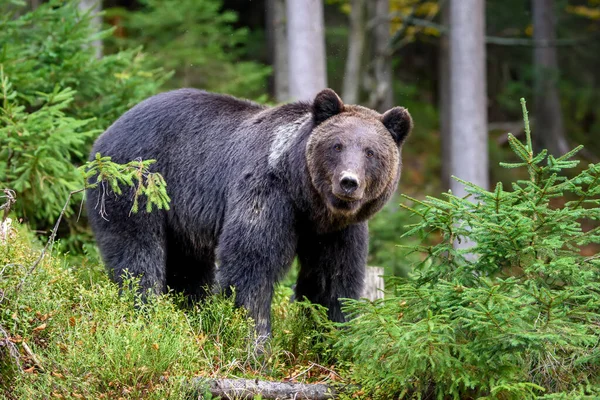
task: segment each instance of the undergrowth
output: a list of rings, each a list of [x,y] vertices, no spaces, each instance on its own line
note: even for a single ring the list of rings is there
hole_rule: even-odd
[[[332,342],[335,331],[322,309],[300,302],[290,304],[291,288],[278,287],[273,304],[274,325],[272,338],[263,354],[255,351],[252,321],[247,318],[243,309],[235,308],[231,298],[212,296],[190,309],[181,295],[149,296],[146,302],[140,302],[134,283],[120,293],[118,287],[110,281],[99,263],[77,259],[80,264],[71,264],[72,258],[51,253],[30,275],[28,270],[39,254],[39,250],[30,244],[36,239],[23,227],[19,227],[0,248],[0,325],[9,337],[0,336],[0,396],[8,399],[63,398],[114,399],[118,398],[169,399],[195,398],[194,378],[246,377],[307,382],[331,382],[341,380],[339,369],[333,365]],[[16,347],[18,356],[11,355],[9,345]],[[21,290],[15,289],[24,280]]]
[[[348,302],[346,311],[355,316],[340,339],[338,347],[344,357],[352,363],[354,380],[361,385],[364,395],[375,398],[500,399],[557,398],[600,398],[600,256],[581,254],[582,247],[600,243],[600,164],[567,173],[579,165],[573,158],[579,147],[558,159],[544,152],[533,154],[525,104],[523,100],[527,140],[524,144],[510,134],[509,143],[522,162],[502,165],[509,168],[525,168],[530,179],[514,182],[510,191],[499,183],[492,192],[464,181],[470,198],[460,198],[448,193],[442,199],[430,197],[423,201],[410,199],[419,206],[409,209],[421,219],[406,233],[425,239],[436,233],[442,238],[441,242],[416,248],[423,258],[408,279],[397,279],[393,292],[375,304],[355,301]],[[455,243],[472,243],[467,249]]]

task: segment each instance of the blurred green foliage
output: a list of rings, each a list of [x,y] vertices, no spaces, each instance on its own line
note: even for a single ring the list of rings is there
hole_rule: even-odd
[[[222,0],[141,0],[139,9],[128,11],[124,9],[114,9],[109,11],[109,15],[120,15],[123,19],[123,23],[128,35],[120,41],[129,46],[143,46],[145,51],[160,61],[162,67],[176,72],[167,83],[170,88],[193,87],[266,101],[266,81],[271,69],[257,62],[248,60],[245,46],[249,37],[248,29],[233,27],[238,18],[234,11],[222,11]]]

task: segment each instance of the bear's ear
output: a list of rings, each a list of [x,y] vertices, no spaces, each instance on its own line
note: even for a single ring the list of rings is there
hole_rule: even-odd
[[[394,107],[383,114],[381,121],[391,134],[398,146],[400,146],[406,138],[412,129],[413,125],[413,122],[408,110],[402,107]]]
[[[327,119],[342,112],[344,109],[344,105],[340,97],[331,89],[325,89],[317,94],[313,103],[313,113],[315,125],[318,125]]]

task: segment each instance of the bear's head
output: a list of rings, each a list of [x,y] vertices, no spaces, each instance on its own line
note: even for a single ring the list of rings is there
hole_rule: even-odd
[[[375,202],[383,204],[396,189],[400,173],[400,148],[412,128],[412,118],[405,108],[395,107],[382,114],[361,106],[345,105],[337,94],[331,89],[325,89],[317,95],[312,106],[314,128],[308,140],[306,150],[306,160],[312,184],[333,215],[350,216],[357,214],[364,206]]]

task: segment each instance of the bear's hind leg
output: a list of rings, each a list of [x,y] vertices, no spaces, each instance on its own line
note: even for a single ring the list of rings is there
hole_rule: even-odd
[[[165,248],[159,237],[148,235],[133,236],[104,232],[100,235],[97,234],[99,247],[106,265],[112,278],[122,287],[124,279],[130,276],[139,279],[140,290],[144,293],[150,290],[157,294],[164,293],[166,286],[165,263]]]
[[[214,284],[215,278],[215,259],[214,250],[210,248],[206,248],[195,250],[193,256],[180,247],[169,244],[167,252],[167,283],[168,287],[176,291],[184,293],[190,302],[195,302],[200,300],[210,293]]]

